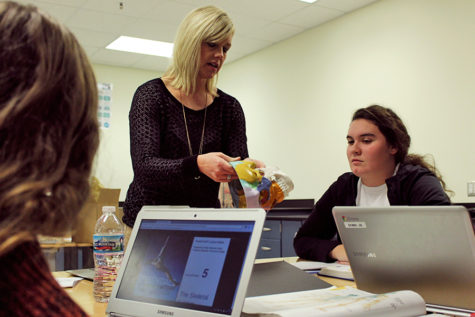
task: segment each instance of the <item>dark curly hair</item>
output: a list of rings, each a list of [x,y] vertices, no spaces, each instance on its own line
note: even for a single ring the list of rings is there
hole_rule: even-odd
[[[353,114],[352,121],[359,119],[365,119],[370,121],[376,125],[380,131],[385,137],[388,143],[398,150],[395,156],[395,160],[396,164],[401,163],[423,166],[436,175],[445,191],[450,194],[454,193],[447,188],[445,183],[440,173],[433,163],[428,162],[429,156],[423,156],[416,154],[412,154],[408,153],[411,142],[411,138],[404,124],[400,118],[392,109],[383,107],[378,105],[372,105],[365,108],[360,108]]]

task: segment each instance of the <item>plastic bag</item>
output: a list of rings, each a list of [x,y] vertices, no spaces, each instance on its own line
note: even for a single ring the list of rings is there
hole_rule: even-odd
[[[257,168],[254,162],[250,161],[236,161],[231,163],[240,180],[234,180],[229,183],[229,187],[233,202],[233,206],[239,208],[262,208],[266,210],[270,210],[278,203],[282,202],[294,188],[294,185],[290,177],[275,167]]]

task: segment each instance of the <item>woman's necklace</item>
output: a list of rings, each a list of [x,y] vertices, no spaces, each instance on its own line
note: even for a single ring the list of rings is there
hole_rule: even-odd
[[[202,153],[204,139],[205,127],[206,123],[207,103],[207,95],[205,95],[205,102],[204,106],[205,108],[203,124],[203,125],[200,144],[199,148],[198,155],[201,155]],[[184,121],[189,150],[190,156],[194,155],[193,154],[192,148],[190,140],[189,132],[188,130],[186,117],[184,104],[182,103],[181,102],[182,108]],[[181,93],[180,91],[180,96],[182,100],[182,98]]]

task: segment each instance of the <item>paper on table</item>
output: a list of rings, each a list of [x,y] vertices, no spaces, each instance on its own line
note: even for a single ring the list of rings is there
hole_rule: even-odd
[[[313,261],[300,261],[296,262],[289,262],[289,263],[302,270],[308,271],[313,270],[317,270],[328,267],[332,268],[334,267],[338,269],[339,268],[348,267],[349,269],[349,264],[342,264],[338,262],[330,262],[332,263]]]
[[[322,262],[314,261],[300,261],[296,262],[289,262],[289,263],[298,268],[302,270],[315,270],[320,269],[327,266],[333,264],[331,263]]]
[[[346,264],[333,264],[335,265],[323,267],[318,273],[318,275],[320,275],[350,280],[352,280],[353,282],[354,278],[350,266]]]
[[[66,278],[57,277],[56,280],[61,287],[66,288],[74,287],[82,278],[78,277],[64,277]]]
[[[332,288],[298,292],[246,298],[243,310],[244,316],[269,316],[292,317],[304,317],[308,316],[317,317],[352,316],[350,317],[377,316],[420,316],[426,313],[424,301],[421,296],[412,291],[401,291],[377,295],[366,292],[350,287]]]

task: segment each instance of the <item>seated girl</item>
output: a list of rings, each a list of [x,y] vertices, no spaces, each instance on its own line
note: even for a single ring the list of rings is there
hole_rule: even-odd
[[[312,212],[297,233],[294,239],[294,247],[297,255],[302,258],[317,261],[331,262],[335,261],[348,262],[345,250],[338,235],[332,212],[333,206],[379,206],[402,205],[450,205],[450,200],[446,193],[445,184],[436,168],[418,155],[408,153],[410,142],[410,137],[402,121],[391,109],[374,105],[355,111],[347,134],[347,156],[351,171],[342,175],[332,184],[315,205]]]

